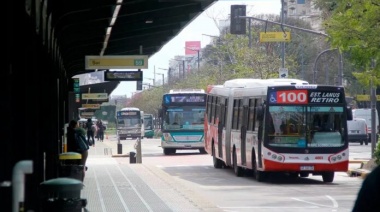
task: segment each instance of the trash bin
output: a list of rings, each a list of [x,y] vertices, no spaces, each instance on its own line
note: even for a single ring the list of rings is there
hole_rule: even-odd
[[[80,165],[81,158],[81,154],[80,153],[72,152],[67,152],[59,155],[60,164],[59,167],[59,177],[67,177],[72,178],[83,181],[84,175],[84,168],[86,168],[82,165]]]
[[[80,194],[83,187],[83,183],[79,180],[71,178],[55,178],[57,179],[52,179],[44,182],[40,184],[41,195],[40,198],[41,199],[40,204],[40,208],[42,212],[49,212],[53,211],[58,212],[81,212],[83,208],[85,208],[87,204],[87,199],[82,199]]]
[[[135,163],[136,163],[136,153],[134,152],[130,152],[129,155],[129,160],[130,164]]]

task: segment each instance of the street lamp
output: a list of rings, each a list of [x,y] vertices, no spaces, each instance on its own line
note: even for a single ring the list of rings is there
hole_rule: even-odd
[[[218,40],[218,51],[219,67],[219,83],[221,83],[222,77],[222,71],[223,67],[222,54],[220,51],[220,47],[221,43],[220,36],[210,35],[206,34],[202,34],[202,35],[214,38],[217,38]]]

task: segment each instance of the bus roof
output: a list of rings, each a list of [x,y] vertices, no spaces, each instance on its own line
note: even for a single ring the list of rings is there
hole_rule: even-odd
[[[140,109],[135,107],[126,107],[124,108],[123,108],[119,111],[140,111]]]
[[[310,84],[307,81],[295,79],[287,79],[289,78],[281,79],[283,78],[275,79],[263,79],[241,78],[237,78],[239,79],[234,79],[226,81],[223,85],[209,85],[207,88],[207,93],[212,93],[217,95],[230,96],[228,95],[239,96],[255,96],[260,95],[264,96],[267,92],[269,86],[290,86],[294,85],[307,86]]]
[[[280,85],[306,85],[310,84],[306,81],[297,79],[282,78],[274,79],[257,79],[245,78],[241,78],[239,79],[235,79],[229,80],[224,83],[223,87],[234,88],[247,88],[264,87]]]
[[[206,92],[202,89],[173,89],[168,92],[172,94],[175,93],[204,93]]]

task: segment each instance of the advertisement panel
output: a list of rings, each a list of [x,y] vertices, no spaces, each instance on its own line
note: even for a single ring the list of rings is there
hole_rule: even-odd
[[[199,50],[201,49],[201,42],[199,41],[186,41],[185,44],[185,54],[186,56],[191,55],[197,55]]]

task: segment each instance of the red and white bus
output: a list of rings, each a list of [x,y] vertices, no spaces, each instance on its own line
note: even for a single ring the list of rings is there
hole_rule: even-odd
[[[257,181],[264,181],[270,172],[283,172],[295,177],[307,177],[311,174],[316,175],[322,175],[323,182],[332,182],[334,178],[334,172],[344,172],[348,170],[349,157],[347,133],[347,120],[352,120],[352,110],[346,106],[344,87],[334,86],[311,85],[305,81],[294,79],[235,79],[227,81],[222,85],[208,86],[207,93],[207,102],[204,126],[205,134],[205,149],[213,158],[214,168],[232,167],[237,176],[242,176],[244,172],[251,172]]]

